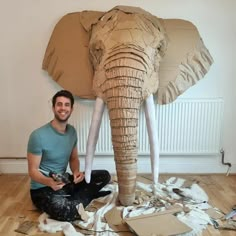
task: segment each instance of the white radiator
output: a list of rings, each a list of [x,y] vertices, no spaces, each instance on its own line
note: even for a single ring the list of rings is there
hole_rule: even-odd
[[[213,155],[219,153],[221,146],[221,138],[223,111],[223,99],[179,99],[175,102],[168,105],[156,106],[156,119],[158,130],[160,153],[162,155]],[[75,106],[74,111],[70,121],[71,124],[74,125],[78,132],[78,148],[80,156],[86,154],[86,144],[91,120],[93,111],[94,101],[82,100],[77,100]],[[107,110],[105,109],[95,153],[97,155],[113,155],[113,152],[111,140],[111,134]],[[141,108],[139,123],[139,132],[138,136],[139,140],[139,155],[150,155],[149,142],[146,125],[145,116],[143,111]]]

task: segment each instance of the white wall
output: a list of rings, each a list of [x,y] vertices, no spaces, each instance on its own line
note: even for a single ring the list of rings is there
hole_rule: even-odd
[[[179,18],[188,20],[196,25],[206,45],[214,59],[214,63],[206,77],[184,94],[181,98],[213,98],[220,97],[224,99],[225,103],[224,122],[222,138],[222,146],[225,151],[225,161],[233,163],[233,173],[236,165],[236,142],[236,127],[234,123],[236,119],[236,107],[234,103],[236,99],[235,90],[236,84],[235,77],[236,67],[233,55],[236,51],[236,17],[235,13],[236,5],[236,0],[141,0],[131,1],[105,0],[81,1],[69,0],[39,0],[35,1],[29,0],[1,0],[0,17],[0,85],[1,91],[0,96],[1,100],[0,107],[0,157],[25,157],[28,137],[32,130],[48,121],[52,117],[50,100],[54,93],[60,88],[41,68],[44,53],[52,31],[57,21],[64,15],[70,12],[85,10],[96,10],[105,11],[116,5],[127,5],[138,6],[162,18]],[[186,167],[190,173],[196,171],[203,172],[226,172],[226,167],[221,165],[221,160],[219,156],[214,158],[210,157],[201,158],[161,157],[161,172],[186,172]],[[0,172],[22,172],[26,171],[26,162],[13,160],[0,160]],[[113,159],[107,160],[101,159],[102,166],[107,165],[107,168],[113,168]],[[146,165],[147,159],[140,160],[140,166]],[[146,171],[148,167],[140,170]]]

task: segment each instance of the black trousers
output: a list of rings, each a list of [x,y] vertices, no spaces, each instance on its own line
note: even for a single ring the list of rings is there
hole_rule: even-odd
[[[52,219],[63,221],[73,221],[81,218],[76,207],[78,205],[81,203],[83,204],[84,208],[94,199],[99,197],[104,196],[110,193],[110,191],[103,191],[99,192],[105,185],[109,183],[111,177],[108,171],[104,170],[93,170],[91,174],[91,181],[88,185],[84,180],[78,184],[74,184],[72,180],[71,183],[65,185],[61,190],[55,191],[49,187],[45,187],[35,190],[31,189],[30,192],[32,201],[37,208],[42,211],[47,213]],[[71,174],[70,178],[73,180],[73,176]]]

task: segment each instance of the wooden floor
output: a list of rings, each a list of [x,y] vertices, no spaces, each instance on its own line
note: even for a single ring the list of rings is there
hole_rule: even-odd
[[[23,234],[15,232],[15,231],[21,222],[28,220],[37,222],[38,216],[41,214],[33,207],[29,194],[29,179],[27,175],[17,174],[1,174],[0,177],[0,236],[22,236]],[[230,176],[222,175],[170,175],[160,175],[160,183],[172,176],[180,177],[191,180],[197,180],[201,186],[209,196],[209,203],[213,206],[218,208],[226,213],[230,211],[232,206],[236,204],[236,175],[228,175]],[[236,235],[236,231],[229,231],[227,230],[219,231],[210,226],[203,233],[204,236],[215,235],[231,236]],[[140,175],[138,178],[143,181],[150,181],[150,175]],[[64,235],[60,233],[52,234],[48,234],[40,232],[34,232],[29,235]]]

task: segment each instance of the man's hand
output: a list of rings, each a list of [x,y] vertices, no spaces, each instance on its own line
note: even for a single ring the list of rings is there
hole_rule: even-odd
[[[49,185],[54,191],[58,191],[58,190],[62,189],[65,184],[66,183],[56,181],[52,178],[50,178],[49,181]]]
[[[73,173],[74,181],[75,184],[83,181],[84,177],[84,173],[79,171],[76,171]]]

